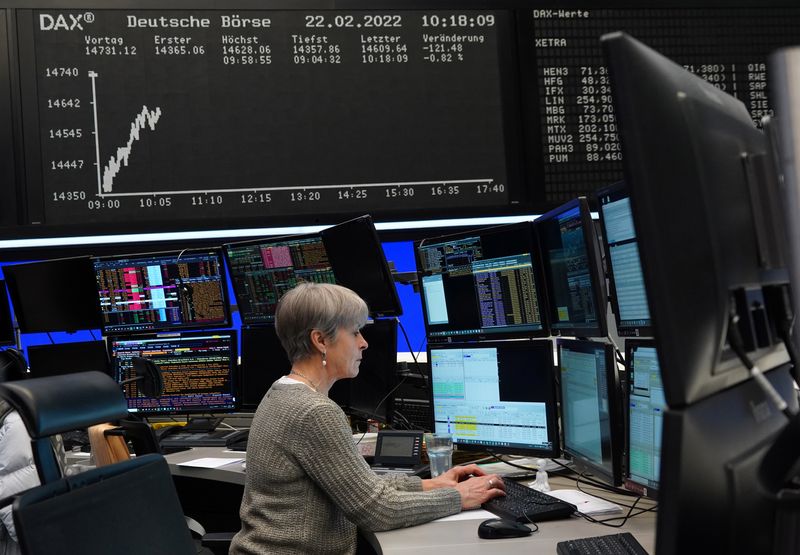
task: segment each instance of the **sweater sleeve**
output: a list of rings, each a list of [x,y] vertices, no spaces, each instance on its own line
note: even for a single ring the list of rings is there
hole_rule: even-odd
[[[454,489],[439,489],[423,492],[420,480],[411,478],[403,483],[378,477],[369,467],[357,450],[348,431],[348,425],[341,410],[333,404],[319,403],[311,406],[301,420],[301,428],[297,435],[298,446],[297,459],[311,478],[322,488],[349,519],[362,529],[378,531],[414,525],[459,512],[461,507],[460,494]]]

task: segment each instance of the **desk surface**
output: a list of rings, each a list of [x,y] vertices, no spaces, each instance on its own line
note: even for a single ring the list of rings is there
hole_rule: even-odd
[[[477,537],[477,528],[483,517],[460,520],[435,521],[422,525],[375,534],[384,555],[403,554],[469,555],[475,553],[509,554],[556,553],[556,544],[562,540],[627,532],[631,532],[650,555],[655,553],[655,512],[651,511],[632,518],[621,528],[613,528],[589,522],[582,518],[574,516],[565,520],[544,522],[539,524],[539,531],[525,538],[512,538],[497,540],[484,540]],[[205,479],[243,485],[245,480],[245,473],[239,462],[217,468],[195,468],[177,465],[179,463],[207,457],[241,459],[245,453],[227,452],[218,447],[204,447],[172,454],[166,457],[173,475]],[[551,477],[551,483],[554,489],[575,488],[574,480],[558,477]],[[616,503],[629,505],[634,498],[604,493],[597,494]],[[644,509],[654,506],[652,501],[644,500],[636,507]],[[582,486],[589,494],[598,491]]]

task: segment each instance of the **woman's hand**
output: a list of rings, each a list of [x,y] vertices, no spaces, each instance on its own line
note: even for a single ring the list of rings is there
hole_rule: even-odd
[[[503,479],[493,474],[473,477],[458,483],[455,488],[461,496],[461,504],[462,510],[474,509],[480,507],[481,504],[497,496],[505,495]]]
[[[452,468],[446,472],[435,478],[423,480],[423,490],[443,488],[454,488],[461,482],[472,476],[484,476],[486,473],[475,464],[468,464],[470,465],[458,466]]]

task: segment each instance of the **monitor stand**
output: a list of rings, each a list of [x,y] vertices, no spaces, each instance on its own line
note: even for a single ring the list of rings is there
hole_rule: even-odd
[[[213,417],[196,417],[194,418],[190,418],[185,426],[181,430],[182,432],[203,433],[209,433],[214,431],[221,422],[223,418]]]

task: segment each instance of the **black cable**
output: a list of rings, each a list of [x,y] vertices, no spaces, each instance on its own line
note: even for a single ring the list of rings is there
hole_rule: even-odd
[[[96,337],[93,332],[93,330],[89,329],[90,336],[92,337],[92,340],[97,341]]]
[[[51,344],[55,344],[55,342],[52,337],[51,332],[47,331],[46,334]]]

